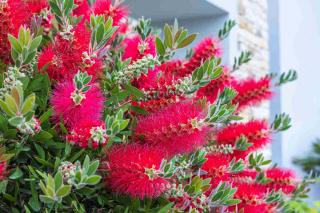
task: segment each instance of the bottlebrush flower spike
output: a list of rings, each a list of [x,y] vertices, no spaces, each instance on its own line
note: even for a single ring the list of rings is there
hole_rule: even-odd
[[[174,83],[176,82],[173,76],[167,73],[162,72],[157,66],[154,70],[149,70],[147,75],[140,77],[136,84],[139,89],[143,91],[145,95],[144,99],[136,102],[134,104],[139,106],[143,108],[149,112],[155,112],[172,104],[185,100],[185,97],[175,91]]]
[[[191,151],[195,148],[206,143],[205,138],[208,130],[207,127],[203,127],[197,126],[197,121],[204,117],[204,112],[200,107],[191,102],[182,102],[173,104],[157,112],[152,113],[139,119],[135,131],[135,138],[140,141],[148,144],[160,146],[165,149],[170,154],[182,153]]]
[[[151,54],[149,55],[155,56],[156,54],[155,46],[154,37],[150,36],[148,37],[143,41],[140,36],[140,35],[137,34],[132,36],[125,39],[124,39],[123,43],[124,47],[123,60],[130,58],[131,58],[131,63],[135,61],[144,57],[145,56]]]
[[[42,72],[47,72],[50,78],[59,81],[66,79],[70,79],[77,73],[79,69],[87,72],[95,78],[97,78],[102,71],[103,67],[101,60],[95,57],[93,58],[89,56],[87,52],[88,50],[90,39],[90,32],[86,28],[83,23],[79,23],[74,31],[74,39],[70,41],[64,39],[59,36],[57,36],[54,43],[46,48],[40,53],[38,61],[38,69]]]
[[[266,193],[266,187],[260,184],[249,184],[243,183],[245,184],[241,184],[237,185],[237,190],[235,194],[235,198],[241,200],[241,203],[240,203],[235,206],[228,207],[229,212],[230,211],[234,211],[236,210],[242,212],[240,211],[247,213],[263,213],[274,212],[270,210],[272,207],[270,206],[264,201]]]
[[[43,9],[48,8],[49,5],[47,0],[26,0],[24,1],[30,11],[33,13],[39,14]]]
[[[235,83],[233,87],[238,93],[238,95],[233,99],[233,103],[238,105],[238,110],[241,110],[248,106],[251,106],[256,105],[260,103],[265,100],[269,100],[272,96],[271,87],[271,78],[267,77],[265,77],[258,80],[250,79],[240,82]]]
[[[222,52],[219,41],[217,39],[210,37],[208,37],[204,39],[194,48],[194,53],[192,57],[189,60],[189,61],[185,63],[185,71],[184,75],[190,74],[197,68],[202,64],[202,62],[214,56],[215,57],[220,57],[222,53]]]
[[[29,26],[30,24],[31,19],[35,14],[39,14],[40,13],[42,9],[44,9],[48,7],[48,2],[45,0],[26,0],[28,1],[22,0],[8,0],[8,5],[9,5],[8,9],[10,20],[12,26],[11,31],[10,33],[14,34],[16,36],[19,30],[20,26],[25,25]]]
[[[10,51],[10,44],[8,38],[7,39],[8,34],[11,30],[10,11],[9,4],[5,1],[1,1],[0,4],[0,30],[1,28],[0,35],[0,60],[4,62],[5,63],[9,63],[10,59],[10,54],[8,54]]]
[[[126,25],[126,20],[128,17],[128,8],[122,5],[121,5],[120,1],[116,1],[113,5],[111,0],[97,0],[93,6],[92,9],[94,14],[97,15],[104,15],[107,17],[112,17],[113,21],[113,26],[117,26],[121,28],[120,29]]]
[[[182,60],[176,59],[174,60],[168,61],[162,64],[159,68],[162,72],[172,75],[172,76],[183,77],[185,76],[185,71],[184,62]]]
[[[66,136],[67,140],[68,141],[73,144],[74,144],[83,148],[91,148],[96,149],[100,146],[104,146],[107,144],[108,138],[106,132],[105,123],[100,121],[93,121],[89,120],[91,121],[86,121],[76,125],[76,126],[72,128],[69,135]]]
[[[197,98],[203,98],[205,97],[208,101],[212,103],[216,100],[218,93],[223,91],[225,87],[230,86],[234,80],[230,74],[228,68],[224,67],[222,75],[218,78],[213,80],[207,85],[201,88],[197,91]]]
[[[90,89],[83,94],[80,93],[81,101],[77,103],[76,99],[72,96],[76,90],[75,86],[73,82],[69,80],[62,82],[57,84],[53,92],[53,94],[50,100],[54,110],[54,121],[59,122],[61,116],[68,127],[75,127],[80,120],[84,122],[89,120],[96,121],[100,120],[102,114],[103,108],[104,99],[102,94],[97,86],[93,84],[89,84]]]
[[[114,192],[142,199],[147,198],[155,198],[159,196],[170,187],[170,183],[165,179],[157,175],[157,170],[160,170],[160,165],[165,155],[164,154],[163,149],[153,148],[146,146],[135,144],[122,146],[111,149],[107,154],[107,158],[103,160],[102,170],[107,170],[108,174],[106,178],[106,183]]]
[[[233,174],[233,176],[232,178],[234,182],[238,184],[244,183],[251,184],[249,183],[254,183],[255,180],[258,174],[259,173],[255,170],[251,170],[247,169],[243,171],[238,173]]]
[[[230,171],[228,169],[231,160],[230,156],[222,154],[210,154],[206,156],[207,160],[203,165],[201,169],[208,173],[205,176],[212,178],[211,181],[212,186],[217,186],[220,182],[221,181],[230,181],[231,175]]]
[[[241,157],[241,158],[245,157],[248,153],[263,147],[265,145],[270,142],[270,133],[268,125],[266,121],[263,121],[257,120],[255,121],[250,121],[246,123],[237,123],[231,124],[228,126],[219,131],[216,136],[216,140],[218,144],[228,144],[235,145],[237,140],[241,136],[245,136],[248,140],[248,142],[253,144],[246,150],[244,151],[239,151],[235,150],[233,154],[236,156]]]
[[[267,185],[270,189],[279,190],[281,189],[284,193],[289,194],[296,188],[296,186],[294,182],[296,178],[293,172],[294,171],[277,168],[270,168],[265,171],[266,177],[270,179],[272,181],[267,184]]]
[[[78,16],[82,16],[83,14],[83,19],[86,20],[88,20],[90,17],[90,8],[89,4],[87,0],[74,0],[74,2],[77,6],[73,11],[73,15]]]

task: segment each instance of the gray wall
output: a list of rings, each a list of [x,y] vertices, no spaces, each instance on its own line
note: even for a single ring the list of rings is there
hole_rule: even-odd
[[[282,111],[291,114],[293,125],[291,129],[283,133],[280,149],[273,149],[274,154],[283,166],[291,168],[293,167],[298,171],[298,169],[292,165],[292,157],[303,156],[307,156],[311,148],[311,144],[316,137],[320,137],[320,68],[319,64],[320,60],[320,0],[309,0],[305,1],[297,0],[271,0],[269,2],[278,3],[279,14],[278,25],[279,49],[278,53],[274,50],[272,57],[279,57],[279,66],[281,71],[285,71],[291,68],[296,69],[299,73],[299,78],[296,82],[286,85],[281,88],[281,98],[278,104]],[[319,188],[315,188],[313,192],[314,198],[320,199],[320,192]],[[272,49],[276,50],[277,41],[271,40]],[[276,67],[278,60],[272,60],[271,67]],[[274,34],[277,34],[274,27]],[[277,37],[273,35],[273,39]]]
[[[138,18],[142,16],[152,19],[152,25],[161,29],[165,23],[173,24],[174,18],[178,19],[180,26],[187,28],[190,32],[199,34],[196,40],[190,47],[192,47],[203,38],[207,36],[217,36],[218,30],[222,27],[224,22],[230,18],[233,19],[237,19],[237,3],[233,0],[156,0],[126,0],[126,4],[128,4],[131,10],[131,14],[134,18]],[[223,43],[223,51],[224,49],[223,61],[228,64],[233,62],[233,58],[236,54],[237,45],[236,38],[236,28]],[[186,49],[177,52],[177,57],[185,57]]]

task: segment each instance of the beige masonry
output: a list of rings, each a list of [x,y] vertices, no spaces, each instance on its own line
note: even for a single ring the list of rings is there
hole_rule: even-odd
[[[268,31],[267,4],[267,0],[239,0],[238,13],[238,20],[239,28],[237,38],[237,43],[239,52],[243,50],[248,50],[253,53],[253,57],[251,61],[247,64],[242,67],[241,70],[237,71],[237,76],[240,78],[253,77],[258,78],[265,75],[269,72]],[[263,103],[261,106],[249,109],[244,113],[247,118],[269,118],[269,103]]]

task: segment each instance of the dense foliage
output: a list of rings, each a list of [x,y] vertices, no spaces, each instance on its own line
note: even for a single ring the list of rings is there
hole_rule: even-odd
[[[240,113],[248,107],[255,106],[272,97],[272,87],[279,86],[296,78],[296,72],[292,70],[279,76],[269,75],[262,78],[238,80],[232,75],[241,65],[251,60],[250,52],[242,52],[231,68],[221,63],[222,50],[220,44],[228,35],[235,25],[235,21],[227,21],[216,38],[207,37],[188,52],[185,59],[174,58],[176,50],[186,47],[196,39],[196,34],[191,34],[176,21],[172,25],[166,24],[161,34],[151,27],[151,20],[145,19],[130,22],[128,8],[118,1],[102,0],[91,1],[81,0],[0,0],[0,59],[1,63],[0,88],[0,212],[254,212],[295,212],[292,202],[298,202],[306,196],[308,180],[298,182],[292,171],[266,165],[272,163],[258,151],[271,142],[272,135],[290,128],[290,118],[285,114],[279,114],[271,125],[265,120],[243,120]]]

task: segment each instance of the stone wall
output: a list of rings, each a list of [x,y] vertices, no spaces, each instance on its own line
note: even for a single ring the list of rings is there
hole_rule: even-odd
[[[241,51],[248,50],[253,54],[252,60],[247,64],[242,66],[240,70],[235,73],[239,78],[243,78],[250,77],[258,78],[265,75],[269,72],[269,61],[268,38],[268,26],[267,11],[268,7],[267,4],[267,0],[239,0],[238,9],[238,26],[239,26],[237,43],[239,52]],[[265,102],[261,106],[253,108],[249,108],[245,113],[246,117],[269,118],[269,103]]]
[[[268,7],[267,0],[239,0],[238,11],[238,24],[239,26],[237,43],[238,43],[238,52],[249,50],[253,55],[252,60],[247,64],[242,66],[240,70],[236,72],[239,78],[245,78],[249,77],[258,78],[265,75],[269,73],[269,60],[268,37],[268,19],[267,14]],[[269,102],[266,101],[257,107],[248,108],[243,114],[244,117],[249,120],[252,118],[269,119],[270,111]],[[262,150],[266,158],[270,159],[272,155],[271,150],[271,145]]]

